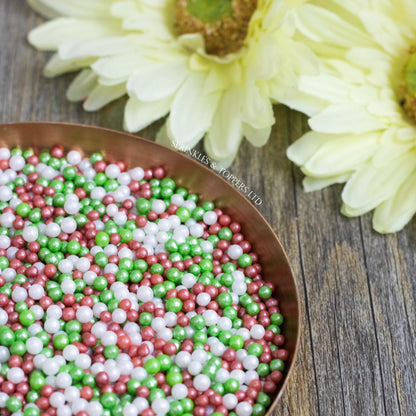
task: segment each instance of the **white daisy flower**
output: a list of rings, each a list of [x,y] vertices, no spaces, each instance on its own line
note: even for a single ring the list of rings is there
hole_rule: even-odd
[[[375,0],[313,0],[303,8],[294,11],[297,26],[299,31],[298,40],[303,40],[320,57],[322,70],[319,76],[301,76],[299,87],[299,98],[284,101],[289,105],[310,115],[309,123],[312,131],[307,133],[287,150],[288,157],[300,166],[305,175],[304,186],[307,191],[320,189],[335,183],[346,183],[342,193],[342,212],[348,216],[359,216],[374,209],[373,226],[380,233],[395,232],[403,228],[416,212],[416,2],[412,0],[379,1]]]
[[[244,136],[256,147],[267,143],[274,120],[272,103],[290,97],[299,75],[316,73],[316,58],[306,46],[292,38],[295,31],[293,12],[307,0],[28,0],[32,7],[44,15],[53,19],[30,32],[28,41],[38,49],[58,51],[45,67],[45,76],[52,77],[70,71],[82,70],[69,87],[66,97],[72,101],[83,101],[84,110],[94,111],[127,93],[129,97],[125,110],[124,126],[127,131],[136,132],[158,119],[170,114],[166,122],[157,139],[164,143],[169,142],[182,150],[192,148],[206,135],[205,148],[210,157],[225,164],[231,163]]]

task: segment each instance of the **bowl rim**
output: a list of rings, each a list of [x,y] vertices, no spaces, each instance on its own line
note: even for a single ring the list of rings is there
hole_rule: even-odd
[[[301,335],[303,324],[302,306],[299,287],[292,265],[286,251],[277,234],[258,208],[227,180],[219,175],[216,171],[197,161],[189,155],[182,152],[141,136],[115,129],[88,124],[69,122],[43,121],[20,121],[16,122],[10,122],[0,123],[0,140],[2,137],[2,133],[7,130],[21,126],[40,126],[58,128],[58,127],[79,128],[94,130],[99,131],[104,131],[109,134],[117,134],[131,139],[145,142],[156,148],[160,147],[175,153],[178,156],[186,159],[197,165],[209,175],[215,175],[216,179],[221,181],[227,187],[238,193],[257,213],[265,225],[272,234],[278,243],[286,260],[294,284],[298,318],[295,348],[294,348],[289,370],[284,375],[284,380],[277,394],[266,413],[265,416],[271,416],[286,389],[289,382],[297,365],[300,347]]]

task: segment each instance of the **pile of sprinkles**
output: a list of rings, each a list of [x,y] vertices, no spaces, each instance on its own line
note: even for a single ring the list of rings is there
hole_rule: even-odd
[[[58,145],[38,155],[31,149],[27,150],[0,148],[0,415],[47,416],[163,416],[259,416],[264,415],[280,383],[288,355],[280,329],[283,322],[276,299],[272,298],[273,285],[262,280],[258,257],[242,233],[241,225],[208,200],[198,206],[198,196],[175,184],[162,167],[129,169],[124,162],[107,162],[98,152],[85,159],[78,150],[70,150],[65,157],[63,148]]]

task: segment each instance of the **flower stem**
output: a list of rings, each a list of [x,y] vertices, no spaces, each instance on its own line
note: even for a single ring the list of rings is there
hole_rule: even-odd
[[[232,16],[233,11],[232,6],[232,0],[188,0],[188,12],[194,17],[198,19],[204,23],[214,23],[228,17]]]

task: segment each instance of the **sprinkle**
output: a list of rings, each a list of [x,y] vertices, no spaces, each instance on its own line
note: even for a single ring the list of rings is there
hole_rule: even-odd
[[[259,415],[270,405],[270,398],[282,379],[288,352],[282,348],[284,338],[280,331],[283,320],[276,300],[272,298],[273,286],[263,281],[257,255],[241,233],[241,226],[208,201],[198,206],[198,197],[177,186],[162,168],[128,170],[123,162],[107,163],[98,152],[85,160],[79,151],[70,151],[65,158],[62,147],[56,146],[50,151],[38,155],[31,151],[0,149],[12,169],[0,174],[0,240],[0,407],[32,416],[44,414],[91,416],[106,414],[145,415]]]

